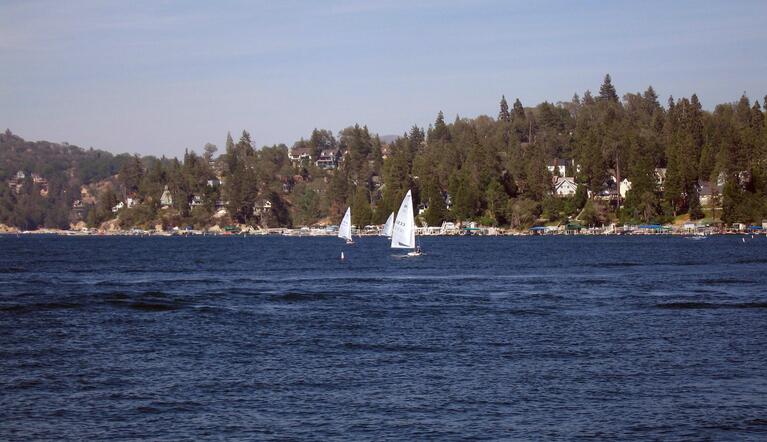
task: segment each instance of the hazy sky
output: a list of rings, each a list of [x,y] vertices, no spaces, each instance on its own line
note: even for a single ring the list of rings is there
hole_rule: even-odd
[[[448,117],[496,114],[500,96],[519,97],[525,105],[570,99],[574,93],[598,89],[604,74],[610,72],[619,93],[640,91],[652,83],[664,102],[670,93],[679,98],[697,92],[705,107],[738,99],[743,92],[761,101],[767,90],[767,1],[609,1],[484,1],[480,0],[372,1],[72,1],[0,0],[0,124],[27,139],[44,139],[122,152],[180,155],[186,147],[200,152],[206,141],[222,146],[228,130],[237,138],[243,129],[249,130],[258,145],[293,142],[316,127],[337,131],[358,121],[379,134],[403,133],[413,124],[428,125],[442,109]]]

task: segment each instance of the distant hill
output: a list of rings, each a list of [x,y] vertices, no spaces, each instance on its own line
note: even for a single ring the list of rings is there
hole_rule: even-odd
[[[15,226],[22,229],[34,229],[40,227],[68,228],[72,219],[71,209],[74,203],[82,198],[81,191],[82,186],[93,184],[114,176],[131,156],[127,154],[115,155],[105,151],[93,149],[85,149],[65,143],[61,144],[45,141],[27,141],[7,130],[0,134],[0,224]]]
[[[27,173],[36,173],[45,177],[49,180],[56,180],[76,185],[90,183],[104,179],[115,174],[130,155],[126,154],[116,155],[102,150],[90,149],[84,149],[74,145],[54,143],[47,141],[27,141],[7,130],[0,134],[0,181],[6,181],[19,171]]]
[[[379,135],[379,137],[382,143],[390,144],[391,143],[395,141],[401,135]]]

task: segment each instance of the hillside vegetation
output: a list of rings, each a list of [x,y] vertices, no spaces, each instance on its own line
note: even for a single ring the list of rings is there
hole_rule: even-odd
[[[181,159],[142,157],[45,142],[28,142],[6,130],[0,139],[0,212],[0,223],[27,229],[42,227],[66,227],[81,220],[94,228],[109,220],[124,228],[223,225],[295,226],[337,221],[347,206],[352,207],[354,225],[381,224],[398,205],[406,191],[411,188],[423,224],[436,225],[448,220],[523,228],[537,223],[664,223],[684,215],[693,221],[709,214],[725,223],[755,223],[767,217],[767,133],[761,105],[743,95],[737,102],[720,104],[711,111],[704,111],[696,95],[679,99],[669,97],[664,107],[652,87],[619,97],[608,74],[595,95],[588,91],[568,101],[525,107],[518,99],[510,103],[502,96],[497,115],[447,120],[440,111],[429,128],[413,127],[387,144],[365,126],[355,125],[336,133],[319,128],[291,146],[279,145],[257,148],[250,134],[243,132],[236,141],[229,134],[222,149],[207,143],[199,154],[190,149]],[[14,186],[13,180],[19,170],[27,175]],[[559,191],[559,183],[572,184],[569,192]]]

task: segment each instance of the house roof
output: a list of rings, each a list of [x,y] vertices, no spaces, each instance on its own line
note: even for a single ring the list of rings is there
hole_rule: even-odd
[[[309,147],[294,147],[290,149],[290,154],[294,156],[309,155],[311,154],[312,149]]]
[[[572,159],[567,159],[555,158],[551,160],[550,160],[547,165],[550,166],[554,167],[563,166],[569,166],[571,165],[573,161]]]
[[[576,187],[576,185],[575,181],[573,177],[554,177],[552,178],[554,189],[558,188],[568,184],[574,187]]]

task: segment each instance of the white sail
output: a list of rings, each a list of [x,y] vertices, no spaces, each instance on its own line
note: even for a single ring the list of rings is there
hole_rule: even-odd
[[[392,212],[388,218],[385,224],[382,229],[381,236],[391,237],[392,235],[393,228],[394,222],[394,213]]]
[[[391,248],[415,248],[415,228],[414,213],[412,205],[412,200],[411,191],[409,190],[402,202],[396,217],[393,228]]]
[[[348,240],[352,240],[351,225],[351,215],[350,208],[348,208],[339,227],[338,237]]]

